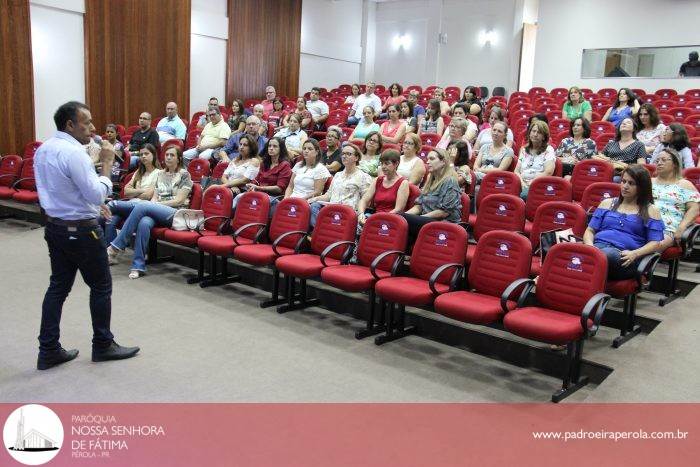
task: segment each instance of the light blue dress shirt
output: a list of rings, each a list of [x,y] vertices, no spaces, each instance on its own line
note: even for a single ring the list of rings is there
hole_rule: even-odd
[[[99,205],[103,204],[105,199],[112,191],[112,181],[106,176],[97,176],[91,160],[84,147],[77,140],[67,133],[59,131],[40,146],[34,157],[34,173],[40,204],[48,216],[68,220],[96,219],[99,214]]]
[[[186,137],[186,128],[183,121],[181,120],[179,116],[175,116],[170,120],[166,117],[162,118],[157,125],[156,129],[159,133],[164,132],[178,139],[184,140]],[[163,142],[163,138],[161,138],[161,142]]]

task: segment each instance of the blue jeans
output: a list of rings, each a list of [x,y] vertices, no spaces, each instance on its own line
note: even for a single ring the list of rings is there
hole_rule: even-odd
[[[310,225],[313,229],[316,225],[318,216],[320,211],[326,204],[325,204],[318,202],[314,202],[310,204]]]
[[[349,116],[347,120],[347,124],[351,126],[356,126],[359,122],[360,119],[356,117],[353,115],[354,116]]]
[[[138,156],[138,152],[136,152],[134,156],[133,154],[130,158],[129,165],[129,171],[130,171],[136,168],[138,164],[140,158]]]
[[[106,221],[104,226],[105,230],[105,238],[107,243],[112,243],[117,235],[117,227],[122,221],[128,217],[137,203],[132,201],[119,201],[115,200],[108,203],[108,206],[112,214],[112,218]]]
[[[98,226],[70,228],[49,223],[45,227],[44,237],[48,246],[51,269],[50,283],[43,300],[41,324],[39,339],[40,343],[40,354],[45,355],[60,350],[60,323],[63,305],[72,288],[77,273],[79,270],[84,281],[90,288],[89,304],[93,330],[93,348],[104,348],[111,344],[113,336],[110,330],[112,282],[107,257],[102,229]]]
[[[634,278],[636,274],[636,270],[639,262],[639,259],[626,267],[621,266],[621,256],[620,254],[622,250],[604,241],[595,241],[594,246],[602,251],[607,256],[608,264],[608,278],[612,280],[621,280]]]
[[[121,250],[126,248],[132,236],[135,232],[136,236],[134,247],[134,255],[131,270],[146,271],[145,258],[149,244],[151,228],[157,225],[169,227],[172,223],[172,219],[177,209],[169,206],[151,202],[140,202],[134,207],[123,226],[119,234],[110,244],[114,247]]]

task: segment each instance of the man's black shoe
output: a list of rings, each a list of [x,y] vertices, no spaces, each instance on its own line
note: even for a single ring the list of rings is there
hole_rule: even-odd
[[[40,354],[37,361],[37,370],[45,370],[61,364],[72,360],[77,357],[79,352],[77,349],[67,350],[61,347],[59,350],[43,355]]]
[[[133,357],[139,352],[140,348],[138,347],[123,347],[112,341],[109,347],[102,349],[93,348],[92,355],[92,361],[97,362],[126,359]]]

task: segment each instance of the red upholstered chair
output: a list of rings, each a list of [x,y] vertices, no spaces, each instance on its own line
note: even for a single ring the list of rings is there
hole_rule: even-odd
[[[23,160],[22,166],[19,179],[14,182],[13,187],[15,191],[12,195],[12,199],[15,201],[27,204],[34,204],[39,202],[39,196],[37,192],[33,168],[34,162],[33,158]]]
[[[35,153],[37,149],[41,146],[42,142],[38,141],[34,141],[26,144],[24,148],[23,157],[26,158],[24,159],[33,158]],[[122,128],[123,130],[123,125]]]
[[[380,310],[384,310],[384,304],[388,305],[385,334],[375,337],[375,344],[379,345],[399,338],[410,333],[415,329],[405,327],[405,306],[421,307],[430,306],[438,295],[455,290],[463,271],[467,242],[467,232],[459,225],[442,221],[427,223],[420,229],[412,251],[410,266],[410,276],[392,277],[381,279],[375,284],[375,291],[380,300]],[[394,312],[397,304],[399,308],[399,316],[398,323],[394,323]],[[403,254],[396,254],[402,258]]]
[[[610,88],[601,88],[597,93],[597,95],[608,100],[616,98],[618,92],[616,89]]]
[[[676,106],[675,102],[669,99],[658,99],[654,104],[657,108],[659,112],[659,113],[663,113],[670,114],[670,109],[676,107]],[[671,122],[666,122],[669,123]]]
[[[433,146],[427,145],[422,145],[420,151],[418,155],[423,161],[426,161],[428,155],[431,150],[433,150]]]
[[[594,247],[578,243],[561,243],[552,247],[546,257],[537,283],[536,294],[537,306],[520,307],[507,312],[503,320],[504,326],[509,332],[525,338],[550,344],[567,346],[567,360],[565,365],[562,388],[552,395],[552,402],[559,402],[588,383],[588,378],[580,374],[584,340],[596,334],[610,297],[604,293],[607,270],[607,259],[603,252]],[[521,279],[512,283],[510,287],[534,284],[532,279]],[[507,297],[502,300],[505,309]]]
[[[548,94],[545,88],[541,87],[533,87],[528,91],[528,95],[532,98],[542,95],[546,95]]]
[[[521,191],[521,185],[520,178],[512,172],[506,171],[495,170],[487,173],[483,178],[481,182],[479,191],[476,200],[477,211],[482,201],[486,196],[493,194],[508,194],[516,196],[519,196]]]
[[[347,264],[353,250],[354,240],[356,236],[357,220],[356,214],[352,207],[338,204],[330,204],[323,207],[319,213],[317,223],[313,231],[311,240],[308,250],[303,253],[299,252],[293,255],[282,256],[275,261],[275,266],[285,277],[287,303],[277,308],[278,314],[315,305],[319,303],[318,299],[307,300],[307,293],[306,280],[320,276],[322,269],[326,267],[342,264]],[[300,289],[299,296],[295,295],[296,278],[300,278]]]
[[[407,210],[414,206],[418,197],[420,196],[421,192],[420,188],[417,185],[409,183],[409,193],[406,204],[406,210]]]
[[[620,335],[613,340],[612,347],[617,348],[641,332],[641,326],[636,324],[636,305],[638,293],[647,288],[652,279],[655,268],[660,258],[659,252],[643,257],[638,266],[635,278],[623,280],[608,280],[606,284],[606,288],[605,292],[615,299],[623,300],[623,313],[625,317],[624,321],[621,327]]]
[[[202,178],[210,175],[210,163],[208,160],[200,159],[193,159],[190,163],[187,169],[191,177],[193,182],[200,183]]]
[[[511,93],[509,97],[510,100],[522,98],[528,99],[529,101],[530,97],[529,94],[525,92],[521,91],[516,91],[512,93]]]
[[[438,134],[434,133],[424,133],[420,135],[421,142],[422,140],[423,145],[428,145],[434,147],[438,144],[441,138]]]
[[[0,159],[0,199],[10,199],[15,192],[15,191],[12,187],[20,175],[22,166],[22,158],[17,155],[7,155]]]
[[[485,325],[500,322],[506,312],[516,307],[516,302],[509,298],[515,290],[508,291],[505,311],[501,305],[501,298],[508,286],[516,280],[528,277],[532,252],[532,246],[526,238],[516,233],[498,230],[486,233],[477,243],[468,274],[468,290],[461,290],[441,294],[435,299],[434,306],[435,312],[459,321],[475,324]],[[522,300],[527,295],[523,293]]]
[[[517,110],[513,109],[516,111],[509,111],[508,121],[513,125],[521,119],[528,119],[535,114],[535,111],[531,109],[527,109]]]
[[[556,230],[563,230],[571,228],[574,234],[581,238],[586,228],[587,220],[586,213],[580,205],[571,202],[555,201],[550,201],[539,206],[534,217],[529,235],[532,246],[535,253],[539,251],[541,233]],[[532,258],[530,270],[532,276],[538,276],[541,271],[541,255],[535,254]]]
[[[554,98],[566,98],[568,94],[568,90],[565,88],[553,88],[550,92],[549,94]]]
[[[700,89],[689,89],[684,93],[689,99],[694,100],[700,100]]]
[[[607,99],[595,98],[590,101],[591,105],[593,111],[596,111],[603,115],[607,110],[607,109],[611,107],[611,102]]]
[[[653,104],[660,99],[659,96],[657,96],[653,94],[644,94],[646,95],[638,96],[642,104],[643,103],[651,103]]]
[[[532,221],[539,206],[547,202],[554,201],[559,201],[572,202],[572,187],[569,181],[557,176],[536,177],[532,182],[529,189],[525,209],[525,213],[527,221]],[[531,229],[526,223],[525,232],[528,233]]]
[[[199,253],[199,265],[197,277],[190,279],[187,283],[198,283],[202,288],[215,285],[220,285],[240,280],[239,275],[228,275],[228,258],[233,256],[234,251],[238,246],[253,244],[259,242],[267,226],[270,207],[270,199],[267,194],[260,192],[247,192],[240,195],[237,204],[233,217],[230,221],[226,221],[225,214],[212,219],[212,221],[224,221],[210,230],[214,233],[197,238],[196,243]],[[206,252],[210,258],[210,276],[204,277],[204,256]],[[221,274],[217,270],[217,258],[220,258]],[[223,191],[217,190],[212,196],[222,196]],[[225,213],[226,206],[218,205],[219,210]],[[228,197],[229,205],[229,214],[232,197]],[[224,230],[234,234],[223,234]],[[166,231],[166,240],[169,235]],[[227,190],[224,186],[221,190]]]
[[[478,242],[482,235],[493,230],[504,230],[518,232],[524,232],[525,214],[525,202],[517,196],[509,194],[492,194],[485,197],[482,201],[479,207],[479,214],[473,227],[473,237]]]
[[[614,136],[616,132],[616,128],[613,123],[606,121],[595,121],[591,123],[591,137],[593,138],[598,135],[605,133],[612,133]]]
[[[423,90],[421,86],[417,85],[409,85],[405,90],[405,94],[409,93],[414,90],[418,91],[418,93],[422,94]]]
[[[592,214],[593,212],[598,206],[603,199],[619,197],[620,195],[620,184],[609,182],[597,182],[589,185],[584,191],[580,204],[581,206],[587,214]]]
[[[141,128],[137,125],[131,125],[133,126],[129,126],[126,130],[125,135],[132,135]],[[194,122],[194,118],[193,116],[193,120]],[[197,119],[199,118],[198,116]],[[195,123],[196,125],[196,120]]]
[[[664,88],[656,91],[654,94],[662,98],[663,99],[668,99],[676,95],[677,95],[677,91],[673,89]]]
[[[595,141],[598,152],[602,152],[608,143],[615,138],[615,133],[601,133],[591,138]]]
[[[189,132],[188,132],[184,146],[186,149],[190,149],[196,146],[197,144],[197,140],[201,132],[202,131],[198,129],[194,129]],[[165,143],[167,144],[169,141]]]
[[[700,224],[697,223],[687,228],[682,234],[679,244],[666,249],[661,254],[660,261],[668,264],[666,287],[664,291],[664,296],[660,298],[658,303],[661,307],[674,300],[680,296],[680,291],[676,288],[679,265],[681,259],[689,257],[691,253],[696,240],[700,234]]]
[[[355,337],[359,339],[384,331],[384,327],[381,322],[382,316],[377,317],[375,312],[376,302],[374,287],[376,282],[381,279],[394,276],[400,263],[400,254],[404,253],[406,246],[408,230],[408,225],[405,219],[400,215],[387,213],[377,213],[368,217],[361,234],[357,248],[357,264],[342,264],[323,268],[321,272],[321,279],[325,283],[348,292],[369,292],[369,311],[366,328],[355,333]],[[380,325],[375,327],[375,321]]]
[[[686,118],[694,113],[693,110],[686,107],[673,107],[668,110],[668,113],[672,115],[677,122],[684,122],[685,118]]]
[[[654,177],[656,174],[656,170],[657,168],[655,164],[651,164],[645,163],[641,165],[649,172],[649,173],[651,177]]]
[[[225,171],[229,164],[228,162],[219,162],[213,169],[211,175],[212,179],[221,179],[223,175],[224,171]]]
[[[700,114],[693,114],[686,117],[683,121],[683,123],[689,125],[693,126],[696,130],[696,131],[700,131]]]
[[[574,201],[580,201],[583,196],[584,191],[590,184],[598,182],[608,182],[612,181],[614,173],[614,167],[605,161],[594,159],[588,159],[579,162],[574,165],[571,181],[572,187],[572,197]]]

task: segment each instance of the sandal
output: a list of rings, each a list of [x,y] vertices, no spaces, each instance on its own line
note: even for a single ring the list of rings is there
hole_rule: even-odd
[[[145,274],[141,271],[137,270],[131,270],[128,277],[130,278],[128,279],[137,279],[143,276]]]
[[[109,265],[113,265],[118,264],[118,257],[122,252],[123,251],[116,248],[110,244],[107,249],[108,263]]]

